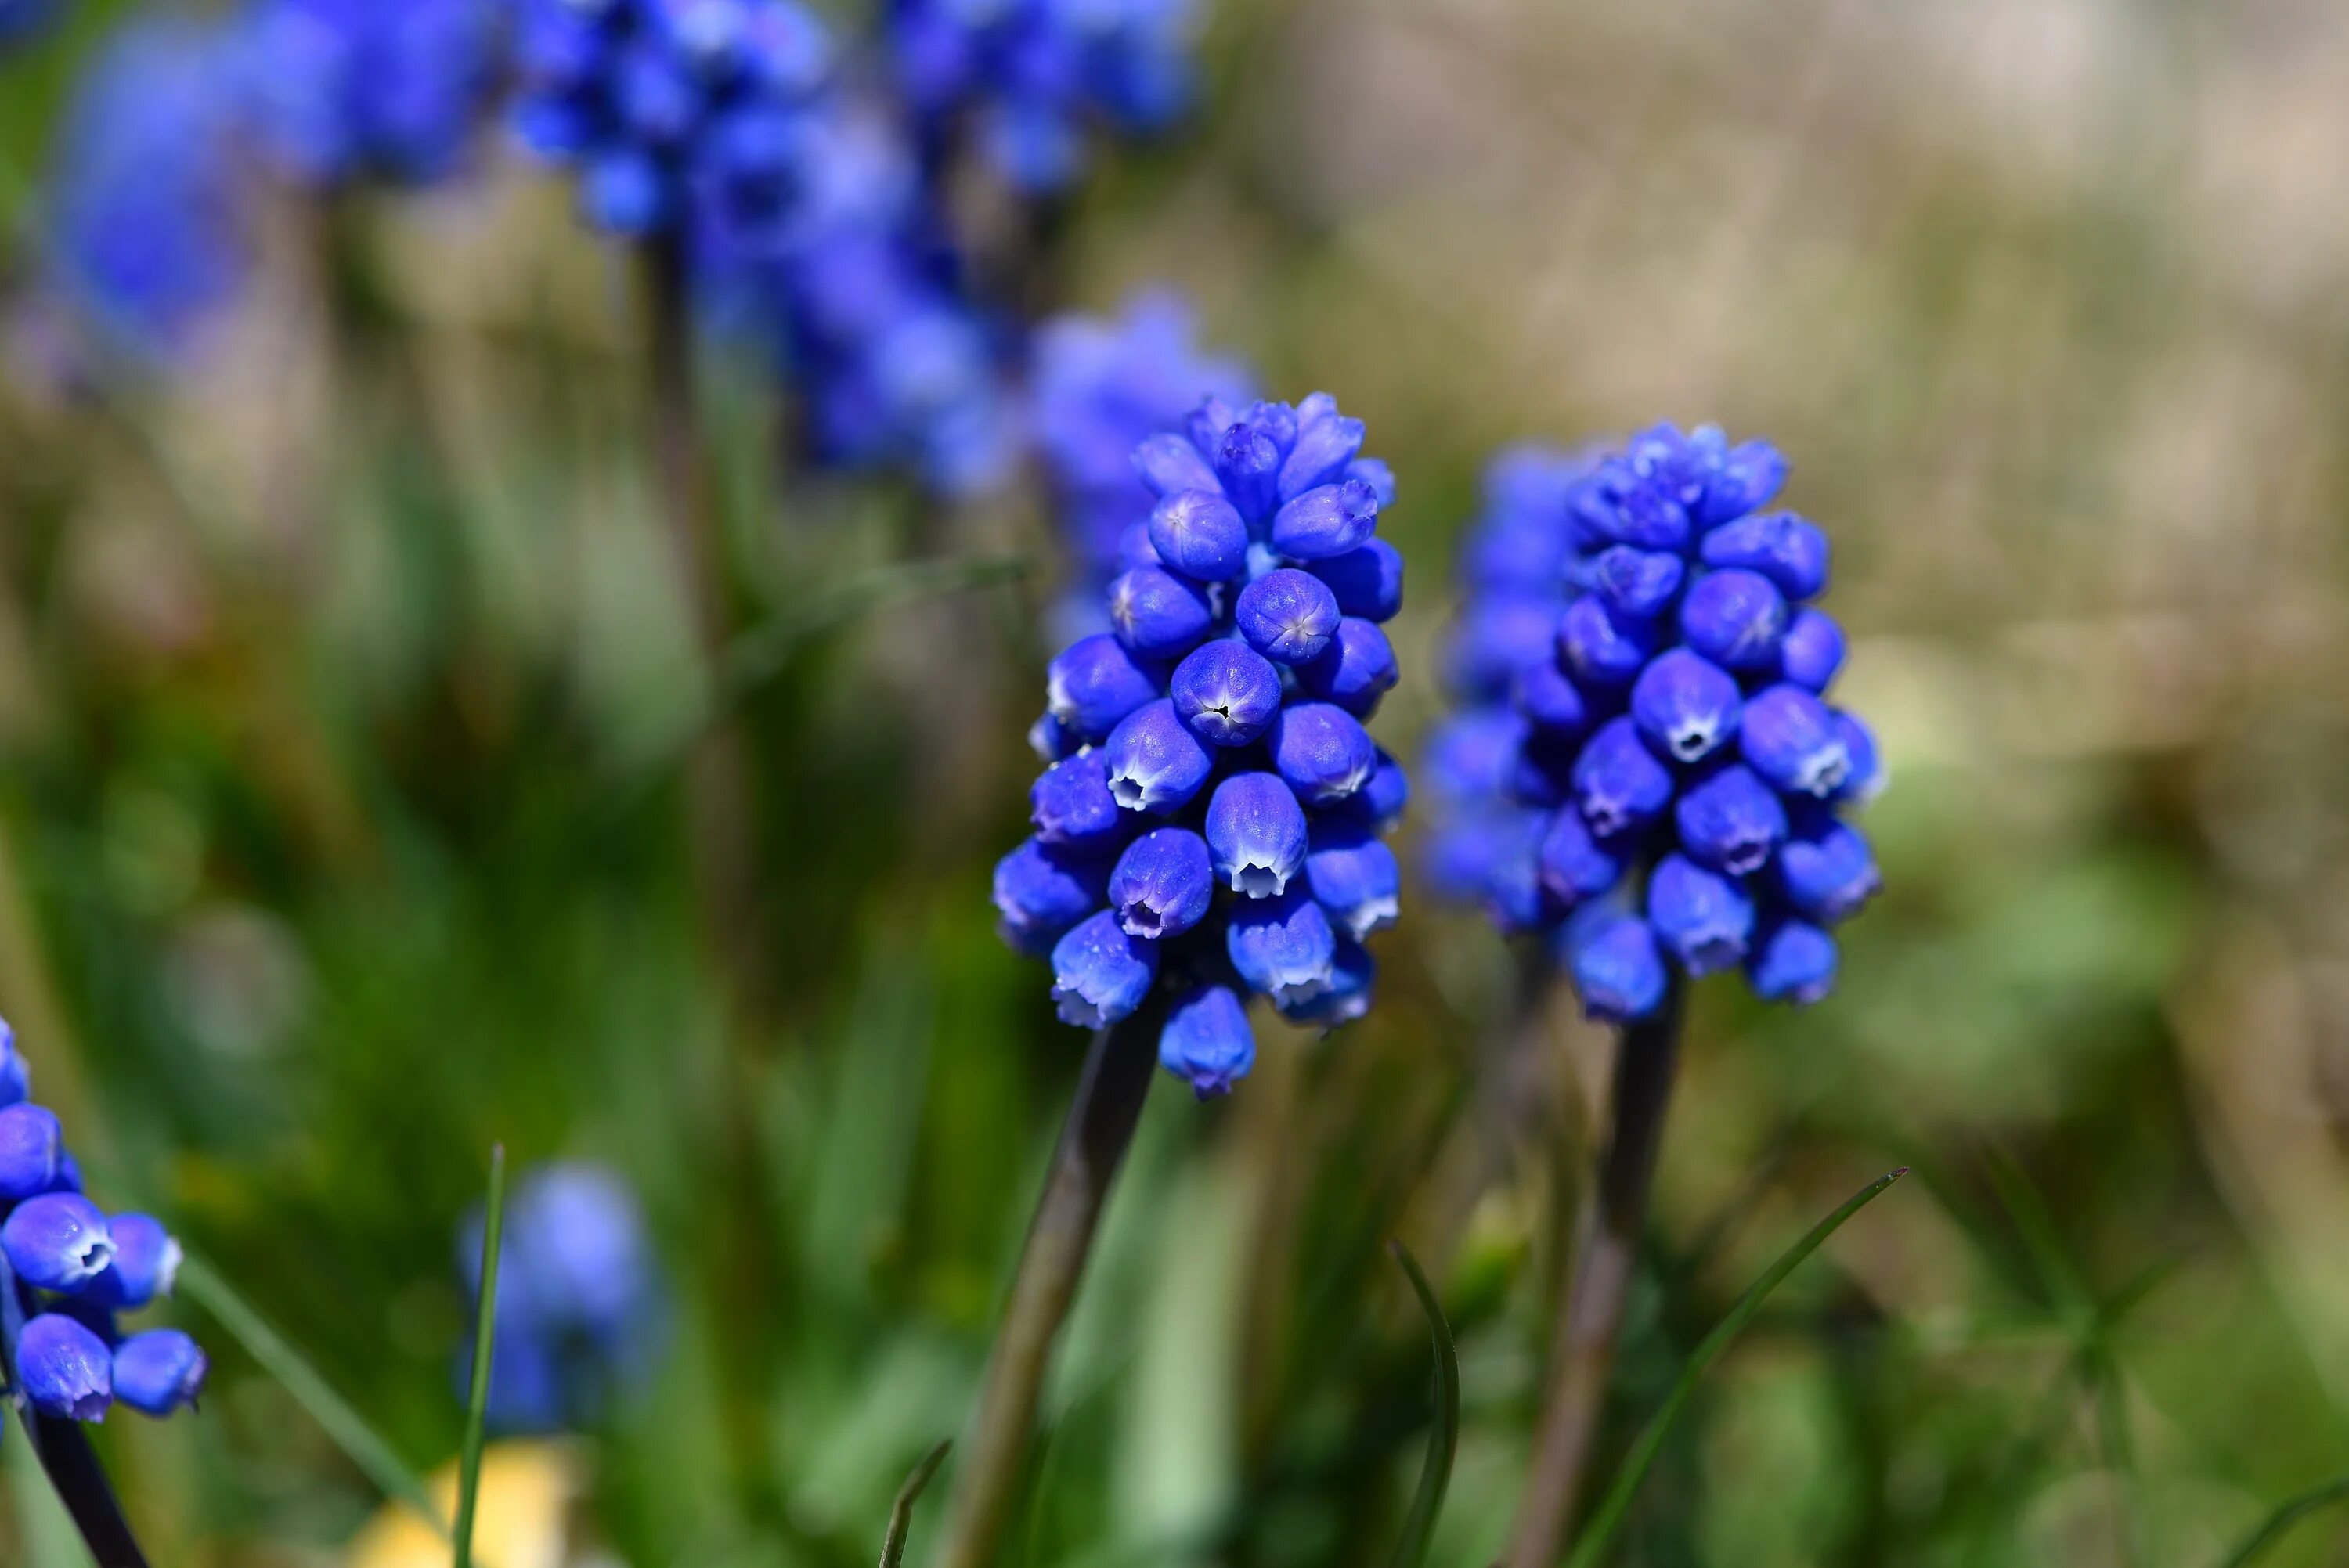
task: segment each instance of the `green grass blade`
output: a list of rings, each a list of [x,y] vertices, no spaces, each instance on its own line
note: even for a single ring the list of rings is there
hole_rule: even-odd
[[[483,1236],[475,1344],[463,1439],[454,1537],[454,1568],[471,1568],[471,1540],[475,1517],[493,1350],[495,1315],[505,1195],[506,1159],[502,1144],[492,1147]]]
[[[1405,1273],[1429,1326],[1435,1358],[1436,1405],[1435,1422],[1413,1501],[1392,1562],[1393,1568],[1419,1568],[1425,1559],[1456,1457],[1460,1430],[1460,1390],[1458,1361],[1453,1336],[1434,1293],[1416,1260],[1399,1241],[1390,1241],[1389,1251]]]
[[[1631,1503],[1658,1455],[1669,1431],[1704,1374],[1757,1313],[1774,1290],[1842,1224],[1909,1172],[1905,1166],[1880,1177],[1843,1203],[1780,1257],[1744,1294],[1697,1348],[1665,1400],[1636,1439],[1621,1468],[1568,1558],[1568,1568],[1596,1568],[1621,1528]]]
[[[295,1398],[343,1452],[386,1495],[407,1503],[445,1538],[450,1526],[425,1487],[391,1448],[264,1317],[241,1297],[204,1259],[184,1253],[176,1282],[181,1294],[204,1311]]]
[[[2304,1491],[2281,1504],[2224,1562],[2222,1568],[2246,1568],[2304,1516],[2335,1501],[2349,1500],[2349,1477],[2343,1477]]]
[[[930,1449],[903,1483],[893,1502],[878,1568],[898,1568],[903,1560],[914,1506],[951,1449],[951,1441],[942,1441]]]

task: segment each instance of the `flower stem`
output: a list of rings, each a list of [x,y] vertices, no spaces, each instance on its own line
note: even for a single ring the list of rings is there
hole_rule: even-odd
[[[1593,1203],[1585,1215],[1552,1355],[1552,1379],[1532,1466],[1513,1531],[1506,1568],[1554,1568],[1594,1447],[1632,1279],[1674,1074],[1682,1021],[1683,987],[1676,976],[1658,1013],[1620,1031],[1614,1076],[1612,1121]]]
[[[988,1364],[977,1412],[965,1442],[936,1568],[986,1568],[992,1563],[1030,1444],[1039,1398],[1054,1340],[1074,1297],[1109,1191],[1131,1141],[1153,1078],[1165,1004],[1154,996],[1132,1016],[1095,1034],[1025,1244]]]

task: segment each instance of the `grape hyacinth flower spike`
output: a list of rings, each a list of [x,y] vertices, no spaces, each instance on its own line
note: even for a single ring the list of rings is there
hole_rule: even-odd
[[[1397,673],[1382,625],[1402,603],[1402,558],[1375,531],[1395,491],[1385,464],[1361,456],[1364,429],[1325,394],[1234,407],[1212,397],[1133,449],[1131,468],[1152,501],[1145,529],[1129,544],[1129,565],[1104,591],[1111,630],[1081,637],[1051,660],[1036,740],[1046,769],[1031,795],[1037,832],[1001,861],[994,885],[1006,941],[1052,964],[1051,996],[1063,1021],[1097,1030],[1026,1248],[962,1461],[941,1568],[977,1568],[989,1561],[1025,1452],[1052,1339],[1069,1307],[1099,1213],[1150,1085],[1154,1061],[1206,1099],[1230,1092],[1250,1069],[1257,1051],[1248,1004],[1258,994],[1290,1021],[1326,1029],[1369,1009],[1376,971],[1363,941],[1396,917],[1399,874],[1384,836],[1401,816],[1407,790],[1402,770],[1364,728]]]
[[[1840,627],[1813,603],[1829,584],[1829,542],[1815,523],[1771,505],[1788,470],[1776,447],[1661,425],[1606,451],[1512,454],[1495,466],[1486,516],[1468,537],[1463,562],[1467,596],[1452,638],[1446,675],[1461,706],[1429,754],[1441,817],[1430,863],[1447,893],[1481,900],[1500,927],[1566,974],[1589,1016],[1621,1026],[1609,1146],[1559,1329],[1557,1373],[1507,1561],[1515,1568],[1552,1563],[1587,1461],[1670,1092],[1683,994],[1689,980],[1733,969],[1762,999],[1810,1005],[1832,990],[1838,954],[1831,926],[1857,913],[1878,887],[1873,856],[1840,814],[1881,787],[1876,748],[1865,726],[1828,697],[1846,649]]]
[[[30,1099],[30,1074],[8,1025],[0,1019],[0,1369],[62,1501],[99,1562],[140,1563],[138,1548],[76,1424],[101,1422],[117,1403],[158,1419],[194,1405],[204,1386],[207,1359],[189,1336],[170,1327],[125,1332],[117,1315],[137,1312],[172,1294],[181,1251],[158,1220],[135,1212],[108,1213],[86,1196],[56,1115]]]
[[[307,187],[326,189],[371,172],[405,185],[435,183],[456,170],[485,110],[497,75],[502,9],[495,0],[404,0],[395,6],[374,0],[261,0],[242,16],[238,72],[243,115],[257,149],[276,170]]]

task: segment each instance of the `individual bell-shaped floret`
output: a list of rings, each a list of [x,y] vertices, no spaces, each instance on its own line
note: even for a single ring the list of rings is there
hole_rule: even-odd
[[[63,1150],[61,1130],[55,1115],[44,1107],[20,1101],[0,1109],[0,1202],[15,1202],[48,1191],[57,1179]]]
[[[1585,594],[1569,604],[1556,628],[1558,655],[1567,672],[1588,691],[1619,691],[1630,686],[1656,652],[1655,630],[1649,623],[1620,617],[1609,612],[1596,595]]]
[[[1400,869],[1392,851],[1373,833],[1340,820],[1314,823],[1306,867],[1309,890],[1340,929],[1358,941],[1394,922],[1400,909]]]
[[[1299,888],[1282,894],[1247,902],[1233,909],[1226,947],[1234,967],[1252,988],[1272,997],[1278,1006],[1309,999],[1329,988],[1332,980],[1336,944],[1335,933],[1323,909]]]
[[[1280,507],[1271,524],[1269,541],[1275,551],[1301,562],[1342,556],[1362,546],[1373,536],[1381,505],[1372,487],[1360,480],[1350,479],[1309,490]]]
[[[1701,866],[1682,854],[1663,856],[1650,876],[1647,903],[1647,916],[1661,941],[1691,976],[1701,976],[1735,965],[1746,954],[1755,923],[1755,910],[1752,898],[1734,881]]]
[[[1285,707],[1276,718],[1268,736],[1276,769],[1304,803],[1315,806],[1330,805],[1352,795],[1369,782],[1377,766],[1376,748],[1358,720],[1338,706],[1327,703],[1299,703]]]
[[[1148,542],[1166,567],[1197,581],[1217,581],[1236,577],[1245,570],[1249,539],[1247,524],[1234,506],[1218,491],[1189,490],[1167,495],[1154,507],[1148,523]]]
[[[50,1312],[34,1315],[25,1325],[17,1344],[17,1382],[25,1397],[44,1415],[88,1422],[101,1422],[113,1397],[112,1357],[104,1341],[89,1327],[65,1313]]]
[[[1353,551],[1308,562],[1304,569],[1330,587],[1342,614],[1381,623],[1392,619],[1400,610],[1402,602],[1403,571],[1402,553],[1385,541],[1373,537]]]
[[[1112,734],[1102,748],[1108,786],[1117,804],[1125,810],[1168,814],[1188,803],[1206,784],[1214,767],[1209,753],[1180,718],[1171,699],[1161,698],[1130,714]]]
[[[1619,1024],[1635,1021],[1653,1014],[1662,1004],[1670,979],[1655,934],[1646,922],[1617,913],[1608,913],[1588,924],[1570,922],[1562,931],[1569,973],[1588,1017]]]
[[[1299,684],[1306,692],[1339,707],[1359,718],[1369,718],[1382,696],[1398,684],[1400,674],[1395,654],[1386,635],[1374,622],[1350,616],[1342,617],[1337,632],[1319,657],[1297,667]]]
[[[1699,554],[1705,565],[1717,569],[1741,568],[1768,578],[1789,601],[1813,598],[1826,588],[1829,572],[1829,544],[1824,532],[1802,517],[1783,512],[1747,517],[1714,530],[1705,537]]]
[[[1280,664],[1301,665],[1319,656],[1337,632],[1341,617],[1334,593],[1321,579],[1292,568],[1279,568],[1265,573],[1240,591],[1236,604],[1236,624],[1249,646],[1268,659]]]
[[[1098,852],[1114,846],[1129,830],[1130,824],[1111,788],[1105,755],[1099,749],[1091,749],[1050,766],[1030,788],[1031,820],[1039,839],[1048,843]]]
[[[1625,868],[1622,858],[1598,842],[1578,808],[1568,804],[1551,813],[1538,850],[1537,863],[1540,884],[1561,907],[1570,909],[1613,888],[1621,878]]]
[[[1813,608],[1805,608],[1795,614],[1780,644],[1778,675],[1783,680],[1818,695],[1824,693],[1840,669],[1846,654],[1846,641],[1839,625],[1830,615]]]
[[[1743,702],[1736,681],[1727,671],[1684,646],[1667,651],[1650,663],[1640,673],[1630,696],[1630,714],[1640,731],[1665,753],[1685,765],[1700,761],[1729,740],[1737,725]]]
[[[1175,669],[1168,691],[1177,714],[1197,738],[1217,748],[1244,746],[1259,738],[1278,711],[1284,696],[1278,672],[1268,659],[1240,641],[1224,638],[1208,642],[1186,656]]]
[[[1198,1099],[1203,1100],[1226,1094],[1252,1068],[1256,1046],[1244,999],[1227,985],[1201,986],[1178,999],[1171,1008],[1159,1042],[1159,1061],[1165,1070],[1190,1084]]]
[[[1855,914],[1880,888],[1879,875],[1868,844],[1861,833],[1822,810],[1805,811],[1779,853],[1775,882],[1787,904],[1808,919],[1826,924],[1838,923]]]
[[[1675,821],[1682,847],[1699,863],[1734,876],[1746,876],[1762,868],[1788,830],[1788,817],[1778,795],[1747,767],[1732,763],[1686,790],[1674,804]]]
[[[1235,774],[1216,786],[1205,818],[1205,833],[1216,875],[1233,891],[1254,900],[1280,895],[1304,869],[1309,848],[1308,820],[1296,795],[1278,775],[1262,772]]]
[[[21,1054],[16,1049],[14,1031],[5,1019],[0,1019],[0,1109],[14,1106],[26,1099],[30,1092],[30,1068]]]
[[[1144,999],[1157,974],[1158,954],[1156,943],[1127,934],[1113,910],[1102,910],[1076,925],[1055,944],[1051,956],[1055,975],[1052,995],[1061,1020],[1084,1027],[1103,1027],[1131,1015]]]
[[[1113,634],[1103,633],[1081,638],[1054,658],[1048,666],[1047,698],[1049,714],[1085,741],[1100,743],[1130,713],[1161,695],[1156,679]]]
[[[1376,750],[1376,766],[1369,781],[1357,792],[1322,810],[1322,815],[1330,820],[1349,822],[1372,832],[1384,833],[1399,820],[1408,804],[1410,790],[1407,775],[1399,762],[1381,748]]]
[[[1144,833],[1125,848],[1110,877],[1107,894],[1125,932],[1133,936],[1158,940],[1175,936],[1196,926],[1208,913],[1215,887],[1215,874],[1206,840],[1187,829],[1169,827]]]
[[[1185,436],[1170,432],[1151,435],[1136,445],[1132,459],[1136,476],[1153,494],[1162,499],[1187,490],[1221,495],[1220,478],[1196,444]]]
[[[1699,524],[1710,528],[1735,520],[1769,502],[1784,486],[1789,467],[1788,461],[1773,443],[1759,438],[1742,442],[1726,455],[1720,469],[1708,477],[1697,511]]]
[[[1832,710],[1836,734],[1842,743],[1848,761],[1845,777],[1830,797],[1836,803],[1867,803],[1883,789],[1884,778],[1873,732],[1860,720],[1843,710]]]
[[[112,1352],[110,1377],[113,1397],[119,1402],[150,1418],[161,1418],[184,1407],[193,1407],[203,1389],[209,1368],[208,1357],[187,1334],[173,1328],[144,1331],[123,1339]]]
[[[1852,760],[1847,738],[1836,724],[1834,715],[1809,692],[1782,682],[1766,688],[1747,701],[1741,721],[1740,746],[1744,760],[1768,783],[1783,792],[1825,800],[1834,796],[1850,776]]]
[[[1774,921],[1758,935],[1745,962],[1747,979],[1756,995],[1766,1001],[1783,1000],[1806,1006],[1823,999],[1832,991],[1838,968],[1838,948],[1834,937],[1813,923],[1792,918]]]
[[[1609,840],[1659,818],[1671,804],[1674,787],[1671,770],[1654,757],[1643,742],[1633,721],[1627,717],[1610,720],[1592,736],[1574,762],[1571,779],[1574,799],[1595,834]]]
[[[1365,437],[1364,422],[1340,415],[1334,397],[1317,391],[1300,402],[1297,408],[1298,428],[1293,446],[1283,461],[1278,479],[1278,494],[1285,502],[1339,480],[1358,457]]]
[[[1019,950],[1038,956],[1044,955],[1067,930],[1100,905],[1103,891],[1103,862],[1097,858],[1030,838],[998,862],[993,882],[993,899],[1002,917],[1001,929],[1007,940]]]
[[[1197,645],[1213,628],[1216,614],[1207,591],[1199,583],[1161,567],[1137,567],[1113,580],[1108,591],[1108,613],[1118,638],[1141,659],[1175,659]]]
[[[1768,578],[1749,570],[1732,569],[1707,573],[1690,589],[1680,612],[1682,634],[1689,647],[1732,672],[1765,671],[1773,666],[1790,614],[1785,595]]]
[[[1544,657],[1532,662],[1518,672],[1511,689],[1511,705],[1516,711],[1535,727],[1563,737],[1578,737],[1591,721],[1594,708],[1554,659]]]
[[[1591,558],[1584,573],[1589,591],[1616,619],[1638,623],[1657,616],[1668,608],[1682,588],[1686,575],[1686,562],[1679,553],[1663,551],[1642,551],[1628,545],[1615,545]]]
[[[171,1294],[182,1257],[181,1249],[159,1220],[144,1213],[128,1212],[108,1216],[107,1228],[114,1251],[109,1266],[90,1282],[83,1293],[85,1298],[111,1310],[134,1311]]]
[[[1291,1023],[1327,1029],[1335,1028],[1366,1015],[1372,1002],[1377,964],[1364,946],[1340,932],[1334,949],[1330,980],[1324,988],[1312,995],[1296,996],[1278,1004],[1278,1011]]]
[[[78,1293],[104,1272],[112,1261],[116,1250],[104,1214],[78,1192],[51,1192],[23,1201],[0,1223],[0,1249],[18,1278],[38,1288],[67,1294]]]

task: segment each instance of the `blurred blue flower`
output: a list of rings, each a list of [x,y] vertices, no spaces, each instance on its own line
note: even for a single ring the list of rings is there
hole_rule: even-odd
[[[55,0],[0,0],[0,52],[23,43],[51,20],[57,8]]]
[[[1663,1001],[1668,965],[1691,976],[1743,965],[1757,995],[1807,1004],[1832,988],[1837,954],[1826,926],[1857,913],[1879,884],[1866,841],[1835,814],[1879,787],[1874,743],[1861,722],[1824,700],[1846,645],[1832,618],[1806,603],[1828,585],[1828,542],[1816,526],[1787,511],[1763,511],[1785,480],[1786,460],[1766,441],[1733,446],[1711,426],[1686,434],[1665,424],[1612,449],[1568,454],[1530,448],[1504,454],[1489,472],[1485,512],[1461,548],[1465,601],[1446,645],[1445,674],[1460,707],[1430,742],[1430,771],[1437,803],[1428,867],[1448,896],[1479,898],[1505,931],[1545,933],[1593,1015],[1619,1021],[1646,1016]]]
[[[325,187],[367,173],[414,184],[439,181],[455,170],[483,112],[499,69],[500,0],[254,0],[240,22],[236,78],[244,119],[262,154],[285,175],[307,184]]]
[[[1032,194],[1050,194],[1067,186],[1084,167],[1086,126],[1095,122],[1125,135],[1147,135],[1166,129],[1185,112],[1196,93],[1192,0],[895,0],[890,31],[901,84],[934,140],[943,140],[951,123],[968,115],[989,164],[1013,187]]]
[[[1296,404],[1259,402],[1237,408],[1211,397],[1134,447],[1131,463],[1155,503],[1126,571],[1104,591],[1112,631],[1081,637],[1050,663],[1043,734],[1055,755],[1032,796],[1037,834],[1002,861],[995,885],[1007,940],[1025,953],[1050,952],[1061,1016],[1086,1027],[1117,1023],[1162,987],[1170,1005],[1159,1044],[1162,1064],[1205,1097],[1225,1092],[1251,1067],[1254,1047],[1240,995],[1262,992],[1291,1020],[1330,1027],[1367,1010],[1375,967],[1357,940],[1394,919],[1399,878],[1381,836],[1400,816],[1407,792],[1401,770],[1361,727],[1394,675],[1376,619],[1400,604],[1399,563],[1371,532],[1394,490],[1384,465],[1359,457],[1364,430],[1323,393]]]
[[[514,0],[515,130],[532,152],[579,171],[582,207],[595,227],[630,236],[684,235],[746,253],[777,242],[792,222],[803,179],[802,112],[832,73],[833,47],[823,25],[793,0]]]
[[[78,1175],[53,1113],[29,1101],[30,1073],[5,1020],[0,1020],[0,1291],[15,1291],[25,1314],[20,1336],[0,1347],[26,1395],[44,1414],[98,1422],[117,1398],[150,1416],[161,1417],[199,1396],[208,1368],[203,1354],[177,1330],[153,1330],[124,1337],[115,1325],[116,1313],[136,1310],[171,1294],[181,1251],[157,1220],[140,1213],[108,1215],[81,1193]]]
[[[616,1171],[585,1161],[542,1166],[519,1178],[508,1202],[500,1265],[489,1408],[490,1421],[508,1431],[549,1431],[590,1425],[652,1371],[666,1341],[667,1299],[660,1272],[635,1192]],[[467,1289],[478,1305],[483,1218],[477,1209],[460,1231],[459,1261]],[[457,1367],[460,1387],[469,1372],[470,1346]]]
[[[1099,587],[1121,567],[1120,549],[1130,531],[1148,525],[1155,499],[1133,470],[1133,450],[1147,436],[1175,429],[1204,397],[1217,397],[1237,404],[1253,398],[1253,377],[1239,358],[1206,353],[1196,346],[1194,314],[1179,295],[1152,291],[1132,298],[1116,319],[1071,315],[1044,323],[1032,336],[1029,401],[1032,438],[1052,483],[1062,526],[1081,571],[1073,591],[1097,605]]]
[[[131,26],[111,41],[82,80],[64,125],[48,184],[49,263],[52,285],[108,351],[150,362],[176,360],[198,347],[202,330],[242,290],[252,264],[233,136],[232,56],[218,34],[180,22],[150,22]]]

